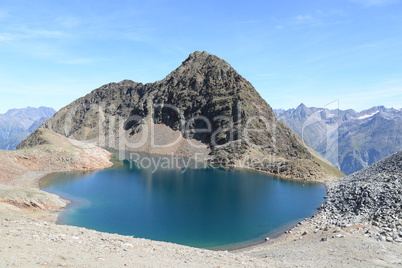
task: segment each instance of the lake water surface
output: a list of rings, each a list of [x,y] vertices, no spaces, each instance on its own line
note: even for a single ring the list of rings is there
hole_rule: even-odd
[[[134,168],[126,161],[124,165],[100,171],[88,173],[81,172],[52,174],[41,181],[41,188],[48,192],[54,193],[73,202],[59,217],[59,223],[63,224],[83,227],[100,231],[170,242],[202,248],[229,248],[259,241],[278,232],[304,218],[313,215],[327,193],[323,184],[319,184],[284,180],[253,171],[245,170],[214,168],[190,169],[157,169],[155,173],[150,169]]]

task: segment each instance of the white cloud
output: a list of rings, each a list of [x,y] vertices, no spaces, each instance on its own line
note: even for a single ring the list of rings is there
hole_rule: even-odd
[[[121,37],[127,40],[139,42],[150,42],[153,38],[154,29],[144,28],[142,29],[128,29],[121,33]]]
[[[60,17],[56,19],[56,23],[57,23],[66,28],[73,28],[78,26],[82,24],[82,20],[80,18],[73,16],[63,16],[65,17]]]
[[[355,92],[357,93],[344,94],[337,96],[340,100],[341,106],[355,109],[356,110],[361,110],[366,109],[373,106],[383,105],[387,107],[400,107],[400,103],[402,102],[402,88],[397,86],[395,87],[391,87],[380,89],[369,89],[365,91]]]
[[[20,36],[24,38],[44,38],[49,39],[58,38],[62,38],[66,37],[66,34],[60,31],[51,30],[35,29],[31,29],[23,27],[21,28],[20,29]]]
[[[17,40],[30,39],[56,39],[68,37],[66,36],[68,35],[60,31],[45,30],[39,29],[31,29],[24,27],[19,27],[21,28],[13,29],[14,33],[6,32],[0,33],[0,42]]]
[[[385,6],[395,4],[400,2],[400,0],[350,0],[350,1],[355,3],[360,4],[366,7],[381,6]]]
[[[374,100],[380,98],[386,98],[390,99],[391,98],[398,97],[402,98],[402,88],[400,87],[390,87],[392,88],[370,90],[356,93],[353,93],[342,95],[343,98],[348,99],[370,100]]]
[[[319,107],[325,107],[328,103],[336,100],[339,101],[340,108],[344,110],[350,108],[359,111],[375,106],[382,105],[389,107],[400,108],[402,101],[402,87],[395,85],[401,82],[399,79],[388,83],[379,84],[367,89],[355,88],[339,91],[338,95],[334,89],[328,90],[322,90],[322,92],[327,91],[331,93],[316,94],[308,87],[296,87],[277,90],[281,93],[269,93],[261,94],[273,108],[296,108],[301,102],[308,106]],[[302,94],[296,94],[293,92],[302,92]],[[345,93],[345,91],[353,92],[351,93]]]
[[[102,59],[85,58],[81,58],[77,57],[78,58],[71,58],[63,59],[57,62],[64,64],[77,65],[82,65],[91,64],[95,62],[101,61]]]
[[[255,77],[257,77],[261,78],[262,77],[263,78],[277,76],[275,73],[264,73],[262,74],[256,74]]]
[[[8,33],[1,33],[0,36],[0,42],[11,41],[15,39],[15,35]]]
[[[9,15],[7,11],[3,10],[0,9],[0,20],[1,20],[8,17],[8,15]]]
[[[243,21],[238,21],[234,23],[241,24],[254,24],[259,22],[256,20],[245,20]]]
[[[314,21],[313,17],[309,14],[305,14],[307,15],[300,15],[295,18],[296,22],[299,23],[306,23]]]

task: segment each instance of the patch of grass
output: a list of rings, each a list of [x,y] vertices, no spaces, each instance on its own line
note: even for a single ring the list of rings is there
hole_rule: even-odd
[[[345,175],[344,173],[335,167],[323,161],[314,155],[313,156],[315,161],[319,163],[325,170],[329,171],[329,173],[334,175],[339,178],[344,177]]]

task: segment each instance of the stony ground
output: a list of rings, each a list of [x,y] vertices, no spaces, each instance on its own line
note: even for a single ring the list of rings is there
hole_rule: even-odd
[[[57,211],[66,204],[56,196],[45,193],[36,189],[38,179],[46,173],[56,170],[61,158],[64,167],[73,170],[103,168],[111,165],[104,151],[84,144],[68,144],[67,149],[60,150],[50,145],[43,145],[38,151],[26,150],[11,152],[0,151],[1,168],[0,177],[0,267],[402,267],[401,219],[400,215],[401,165],[401,153],[386,159],[372,167],[328,185],[328,199],[317,215],[304,221],[287,233],[259,245],[231,252],[205,250],[119,235],[103,233],[76,227],[56,225]],[[88,159],[86,153],[91,153],[92,157]],[[83,165],[79,166],[80,160],[85,160]]]
[[[221,252],[205,250],[125,236],[103,233],[76,227],[56,225],[45,221],[32,219],[31,217],[1,214],[0,219],[0,267],[7,267],[184,267],[266,267],[270,266],[268,259],[256,258],[242,254],[236,254],[225,251]]]
[[[367,236],[366,232],[371,228],[363,225],[353,225],[343,228],[326,224],[326,220],[319,217],[319,215],[314,218],[305,220],[300,224],[287,233],[277,238],[256,246],[238,251],[249,256],[268,259],[274,266],[285,267],[402,267],[402,244],[380,241]]]
[[[218,252],[153,241],[114,234],[108,234],[76,227],[56,225],[57,213],[68,203],[56,196],[37,189],[39,179],[46,174],[57,171],[91,170],[109,167],[114,164],[109,161],[111,154],[93,145],[71,141],[57,134],[44,132],[37,138],[43,138],[48,142],[36,148],[13,151],[0,151],[0,267],[183,267],[264,267],[268,266],[268,260],[256,258],[240,254],[229,253],[224,251]]]
[[[339,180],[328,184],[328,197],[321,209],[322,214],[326,216],[328,222],[341,227],[353,224],[362,223],[370,227],[367,231],[367,235],[371,236],[376,239],[384,241],[393,241],[398,243],[402,243],[402,152],[398,152],[377,162],[369,167],[361,171]]]
[[[51,222],[58,215],[40,212],[30,212],[16,208],[4,208],[4,204],[0,208],[0,267],[402,267],[402,246],[393,242],[378,241],[365,235],[366,230],[364,226],[351,226],[343,228],[333,227],[328,228],[322,224],[322,219],[309,219],[278,238],[270,240],[260,245],[231,252],[203,250],[179,245],[99,232],[77,227],[57,225]]]
[[[402,267],[402,151],[384,159],[359,172],[327,184],[328,194],[326,202],[321,206],[319,213],[312,218],[304,221],[288,233],[270,243],[242,251],[248,254],[257,257],[265,257],[276,261],[281,260],[283,267],[292,267],[296,266],[305,267],[323,266],[342,267]]]

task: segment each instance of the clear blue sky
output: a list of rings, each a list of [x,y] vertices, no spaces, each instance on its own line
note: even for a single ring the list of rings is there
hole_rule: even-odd
[[[338,99],[341,109],[351,108],[361,110],[375,105],[402,108],[402,4],[400,0],[364,0],[216,1],[103,1],[59,0],[40,1],[0,0],[0,114],[11,108],[31,106],[49,106],[59,109],[77,98],[106,83],[129,79],[139,82],[151,82],[162,79],[179,65],[191,53],[197,50],[205,50],[226,60],[242,75],[249,80],[273,108],[288,108],[295,107],[302,102],[309,106],[321,106]]]

